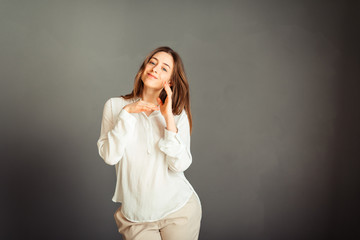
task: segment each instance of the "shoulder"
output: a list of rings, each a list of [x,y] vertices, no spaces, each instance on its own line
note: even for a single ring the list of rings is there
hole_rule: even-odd
[[[116,96],[118,97],[112,97],[107,100],[105,104],[112,104],[113,106],[126,105],[136,101],[139,98],[136,98],[126,99],[120,96]]]
[[[188,119],[187,114],[185,109],[184,109],[179,113],[181,114],[175,115],[174,114],[174,118],[176,122],[183,122],[188,121]]]
[[[124,98],[120,96],[116,96],[118,97],[111,97],[106,100],[105,105],[106,108],[111,109],[112,113],[115,115],[119,113],[123,107],[137,100],[137,98],[127,99]]]
[[[187,118],[187,113],[185,109],[183,109],[178,116],[180,117],[184,117]]]

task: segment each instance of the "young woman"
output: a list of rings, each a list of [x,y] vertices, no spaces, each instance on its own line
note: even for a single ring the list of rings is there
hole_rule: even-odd
[[[190,150],[190,136],[192,128],[192,121],[190,108],[189,87],[181,58],[175,51],[168,47],[159,47],[151,52],[145,59],[135,78],[133,91],[128,95],[108,99],[104,106],[100,137],[97,142],[99,154],[108,165],[115,165],[117,180],[113,201],[122,203],[114,215],[118,230],[126,240],[150,240],[154,239],[159,240],[191,240],[198,239],[202,214],[200,199],[183,173],[192,164],[192,156]]]

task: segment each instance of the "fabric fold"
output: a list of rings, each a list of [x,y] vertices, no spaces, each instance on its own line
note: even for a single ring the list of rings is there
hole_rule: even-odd
[[[192,162],[192,156],[190,152],[190,129],[187,115],[184,109],[177,123],[177,127],[178,131],[177,133],[170,131],[165,128],[164,131],[164,137],[160,139],[158,147],[159,146],[160,150],[166,154],[166,160],[171,170],[177,172],[182,172],[186,170],[190,166]]]
[[[100,136],[97,142],[97,145],[99,150],[99,154],[107,164],[112,165],[118,163],[121,159],[124,153],[126,145],[133,133],[137,119],[125,110],[123,108],[120,112],[116,120],[113,122],[112,107],[112,102],[110,98],[105,104],[104,107]]]

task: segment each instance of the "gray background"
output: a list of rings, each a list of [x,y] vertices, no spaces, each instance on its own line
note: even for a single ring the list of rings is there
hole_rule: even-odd
[[[359,173],[359,84],[359,21],[360,9],[357,1],[79,1],[0,1],[1,157],[1,190],[0,239],[120,239],[112,214],[119,205],[111,202],[115,184],[115,170],[99,157],[96,142],[99,136],[103,105],[108,98],[128,93],[132,90],[134,76],[145,56],[155,47],[167,45],[175,49],[182,56],[189,80],[193,118],[193,131],[191,145],[193,163],[185,174],[202,199],[203,215],[200,239],[262,239],[359,239],[358,218],[360,213],[358,208],[360,180]]]

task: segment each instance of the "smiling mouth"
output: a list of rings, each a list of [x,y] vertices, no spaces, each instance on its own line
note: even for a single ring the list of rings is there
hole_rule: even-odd
[[[156,77],[149,73],[148,74],[149,76],[155,79],[158,79]]]

